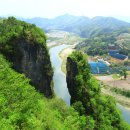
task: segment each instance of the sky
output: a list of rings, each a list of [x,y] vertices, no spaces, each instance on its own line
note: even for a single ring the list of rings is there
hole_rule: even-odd
[[[99,16],[106,16],[125,17],[130,17],[130,0],[0,0],[0,16],[6,16],[10,15],[24,17],[28,18],[35,17],[41,17],[52,18],[61,15],[65,14],[69,14],[77,16],[86,16],[90,17]]]

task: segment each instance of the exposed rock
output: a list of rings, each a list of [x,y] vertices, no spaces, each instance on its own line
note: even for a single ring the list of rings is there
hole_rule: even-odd
[[[71,101],[70,99],[71,104],[74,103],[74,102],[76,98],[75,96],[77,95],[76,92],[77,94],[76,90],[75,86],[76,88],[75,81],[75,76],[78,74],[77,63],[74,61],[69,57],[67,59],[67,64],[66,68],[67,72],[66,77],[68,90],[71,96]]]
[[[14,69],[19,72],[22,73],[24,73],[27,77],[31,79],[30,83],[39,91],[43,93],[44,93],[44,95],[48,97],[53,95],[52,82],[53,73],[51,64],[50,59],[47,48],[37,43],[38,44],[31,44],[26,41],[26,40],[21,39],[17,41],[14,50],[15,48],[15,55],[16,56],[12,57],[13,65]]]
[[[38,28],[34,25],[29,24],[22,21],[20,21],[13,17],[9,17],[8,19],[3,20],[3,21],[0,25],[0,34],[1,32],[0,39],[0,53],[1,53],[8,58],[7,59],[13,63],[13,68],[17,71],[21,73],[24,73],[30,80],[30,82],[36,89],[37,90],[42,93],[47,97],[51,97],[53,94],[52,82],[53,74],[53,70],[51,65],[49,53],[46,44],[46,37],[43,31],[39,28]]]

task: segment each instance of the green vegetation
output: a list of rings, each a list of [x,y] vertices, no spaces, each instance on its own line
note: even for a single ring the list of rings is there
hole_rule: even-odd
[[[124,28],[117,31],[114,31],[110,33],[106,33],[101,35],[97,34],[99,35],[94,37],[88,38],[83,42],[82,42],[76,46],[76,49],[81,50],[82,50],[89,55],[95,56],[96,55],[105,55],[103,54],[107,55],[109,50],[108,47],[110,45],[114,45],[118,48],[120,53],[125,55],[129,55],[130,51],[130,29],[128,28]]]
[[[77,68],[74,73],[77,74],[73,77],[68,77],[71,81],[66,82],[70,85],[69,87],[71,93],[71,87],[72,87],[74,92],[72,96],[71,94],[71,102],[75,109],[82,115],[85,113],[87,120],[89,117],[89,124],[91,121],[91,124],[88,129],[93,130],[91,129],[100,130],[129,130],[130,128],[126,123],[124,123],[121,117],[121,114],[119,110],[116,106],[116,103],[114,99],[110,96],[106,96],[101,94],[101,87],[97,81],[91,76],[89,66],[87,62],[86,64],[86,56],[84,55],[80,52],[74,51],[69,57],[69,59],[71,59]],[[71,63],[70,68],[68,67],[69,65],[69,63],[67,63],[67,68],[71,69],[73,69],[73,67]],[[71,74],[71,76],[73,75],[75,74]],[[73,83],[71,84],[68,83]]]
[[[86,56],[79,52],[75,52],[69,57],[77,64],[78,74],[74,78],[75,90],[73,90],[75,93],[75,99],[72,95],[73,101],[72,107],[68,107],[62,100],[56,98],[48,99],[39,93],[29,84],[30,80],[26,78],[23,74],[19,74],[19,73],[12,69],[11,63],[8,62],[2,54],[0,54],[0,129],[3,130],[87,130],[114,130],[130,130],[129,126],[123,121],[120,115],[120,111],[116,107],[116,102],[112,97],[108,96],[101,95],[100,85],[98,83],[91,75],[89,66],[86,62]],[[38,28],[34,25],[28,24],[24,22],[16,20],[14,17],[9,17],[11,18],[0,20],[0,51],[4,54],[14,54],[15,44],[20,43],[19,40],[25,40],[29,44],[40,44],[46,48],[46,37],[42,30]],[[48,67],[42,68],[49,73],[47,74],[50,75]]]
[[[3,130],[73,130],[84,130],[86,127],[86,118],[85,116],[81,116],[72,108],[67,106],[62,100],[58,99],[55,97],[51,99],[46,98],[35,90],[30,84],[30,80],[26,78],[23,74],[20,74],[16,72],[12,69],[11,63],[5,60],[5,58],[2,54],[7,55],[5,54],[9,54],[15,55],[16,49],[18,48],[14,45],[21,43],[21,41],[22,41],[28,44],[32,44],[32,46],[35,44],[40,44],[45,47],[46,52],[47,50],[45,42],[46,42],[46,37],[43,31],[35,26],[15,19],[14,17],[11,17],[7,19],[3,19],[0,23],[0,28],[1,32],[0,39],[0,49],[1,55],[0,53],[0,129]],[[49,76],[51,74],[50,67],[48,63],[46,67],[43,66],[44,72],[47,71]],[[46,54],[46,61],[48,57],[49,57],[47,53]],[[10,56],[8,59],[9,59],[10,62]],[[17,60],[17,55],[16,58]]]
[[[29,83],[29,79],[28,79],[23,75],[16,72],[12,69],[11,70],[11,65],[6,61],[4,57],[0,55],[0,129],[3,130],[84,130],[86,127],[86,118],[83,116],[79,116],[77,112],[76,112],[71,108],[68,107],[64,102],[59,99],[54,98],[52,99],[48,99],[39,94]]]
[[[43,93],[44,93],[45,96],[49,96],[48,97],[53,95],[52,87],[53,87],[51,82],[52,80],[53,72],[51,64],[50,59],[49,53],[46,44],[46,37],[42,29],[41,29],[37,27],[33,24],[29,24],[25,22],[17,20],[17,19],[13,17],[9,17],[8,19],[4,19],[2,23],[0,23],[0,53],[4,55],[8,60],[12,62],[13,66],[14,69],[18,72],[23,73],[31,80],[30,83],[35,86],[36,89],[37,87],[37,90]],[[43,90],[48,87],[49,89],[47,90]]]
[[[20,21],[16,19],[13,17],[9,17],[8,19],[4,19],[0,24],[0,51],[4,53],[10,52],[15,53],[13,52],[14,50],[14,45],[15,47],[14,43],[15,43],[14,41],[22,39],[23,41],[23,39],[27,41],[28,43],[30,40],[31,44],[35,44],[38,43],[45,46],[46,37],[44,33],[41,29],[36,27],[35,25],[26,23],[22,21]]]
[[[110,89],[111,91],[116,93],[119,94],[120,94],[129,98],[130,98],[130,90],[121,89],[117,88],[116,89],[115,87]]]
[[[75,50],[73,48],[69,47],[64,49],[59,53],[59,56],[62,60],[61,68],[62,72],[64,72],[66,75],[66,67],[67,57]]]
[[[121,77],[117,74],[113,74],[112,77],[114,79],[119,79]]]
[[[126,79],[128,74],[127,75],[127,70],[126,69],[122,69],[122,71],[121,69],[119,73],[122,78],[123,75],[124,79]]]
[[[130,108],[130,98],[129,100],[130,97],[127,97],[126,95],[129,90],[124,89],[118,88],[118,85],[117,87],[113,87],[108,85],[106,85],[103,83],[101,83],[101,90],[103,94],[112,96],[118,103],[127,108]],[[125,91],[123,92],[119,92],[120,91]],[[117,90],[119,89],[119,91]]]
[[[115,64],[111,64],[111,68],[114,70],[115,68],[115,73],[117,73],[112,75],[113,79],[121,79],[119,78],[123,79],[122,78],[126,80],[128,75],[127,69],[122,65],[120,64],[121,65]]]

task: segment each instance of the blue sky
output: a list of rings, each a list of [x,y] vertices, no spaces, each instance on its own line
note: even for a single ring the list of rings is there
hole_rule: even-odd
[[[130,16],[130,0],[0,0],[0,16],[4,16],[11,15],[25,17],[43,17],[52,18],[56,16],[61,15],[68,13],[69,14],[81,16],[82,15],[90,17],[99,16],[120,16],[126,17]]]

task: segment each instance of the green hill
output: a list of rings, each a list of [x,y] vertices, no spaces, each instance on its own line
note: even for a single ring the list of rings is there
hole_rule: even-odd
[[[3,130],[63,130],[76,130],[85,129],[86,122],[86,118],[84,116],[80,116],[73,108],[69,107],[60,99],[53,97],[53,93],[52,82],[53,71],[51,66],[50,59],[46,45],[46,37],[43,31],[35,26],[18,20],[13,17],[3,20],[0,24],[0,33],[1,31],[0,40],[0,129]],[[42,92],[41,95],[38,91]],[[48,99],[43,96],[49,97]],[[19,74],[23,72],[25,74]]]
[[[117,130],[129,130],[129,127],[122,119],[119,111],[116,107],[116,103],[114,99],[108,96],[102,96],[100,93],[100,88],[98,82],[91,77],[90,70],[86,61],[85,56],[80,53],[76,52],[72,54],[69,58],[71,58],[72,66],[68,64],[68,71],[72,72],[72,74],[66,76],[72,76],[67,80],[74,80],[71,85],[67,84],[69,88],[72,93],[75,93],[72,98],[73,99],[72,106],[67,106],[62,100],[57,98],[53,92],[53,84],[52,80],[53,74],[53,70],[51,65],[50,58],[46,44],[46,37],[43,31],[39,28],[34,25],[18,20],[13,17],[7,19],[3,19],[0,25],[0,87],[0,130],[87,130],[95,130],[99,129],[110,130],[112,129]],[[73,72],[75,77],[77,78],[73,77]],[[72,86],[75,89],[71,89]],[[76,73],[73,71],[77,70]]]
[[[40,92],[44,93],[45,96],[50,97],[53,95],[53,86],[52,82],[53,74],[53,70],[51,65],[49,53],[46,44],[46,36],[43,31],[43,30],[39,28],[32,24],[27,23],[23,21],[20,21],[13,17],[9,17],[8,19],[4,19],[0,25],[0,53],[2,53],[8,60],[12,62],[13,66],[13,67],[17,72],[24,73],[30,79],[30,84],[31,84]]]
[[[108,49],[110,45],[112,45],[116,46],[119,50],[119,51],[121,54],[130,55],[130,28],[124,28],[120,29],[116,31],[114,31],[110,33],[102,34],[98,34],[98,35],[94,37],[88,38],[82,42],[77,45],[76,48],[78,50],[82,50],[86,53],[93,56],[95,55],[99,55],[108,54],[109,49]]]
[[[90,68],[88,62],[86,62],[86,55],[83,54],[83,53],[76,51],[74,51],[67,59],[67,84],[69,92],[71,96],[71,105],[73,105],[76,110],[79,111],[80,115],[86,115],[87,119],[89,118],[91,122],[91,124],[89,127],[87,126],[88,129],[99,130],[129,130],[130,128],[130,126],[127,124],[122,120],[120,112],[116,105],[115,99],[110,96],[106,95],[106,96],[101,93],[101,86],[97,81],[90,73]]]
[[[10,63],[6,61],[4,57],[0,54],[0,129],[3,130],[55,130],[83,130],[85,127],[85,122],[86,124],[85,117],[77,115],[79,114],[73,110],[74,109],[68,107],[62,100],[54,98],[52,99],[48,99],[46,98],[42,95],[37,92],[36,91],[29,83],[29,79],[28,79],[22,74],[20,74],[14,71],[11,67]]]

